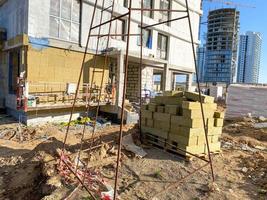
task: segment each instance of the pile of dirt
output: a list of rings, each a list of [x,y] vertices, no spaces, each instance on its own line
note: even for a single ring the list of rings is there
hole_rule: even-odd
[[[242,161],[241,163],[242,171],[246,176],[247,178],[252,180],[255,184],[259,186],[260,189],[259,192],[264,193],[267,195],[267,154],[257,152],[252,155],[248,157],[240,156],[240,158]]]

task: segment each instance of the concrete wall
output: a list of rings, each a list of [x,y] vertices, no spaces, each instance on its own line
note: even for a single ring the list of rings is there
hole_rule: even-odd
[[[157,37],[159,32],[169,36],[169,46],[168,50],[169,54],[167,59],[169,63],[174,69],[192,72],[194,71],[192,51],[190,40],[189,28],[187,19],[183,19],[170,24],[170,26],[162,25],[157,26],[152,29],[152,34],[153,40],[152,49],[144,48],[144,56],[156,56],[157,48]],[[41,37],[49,38],[49,15],[50,5],[49,1],[43,0],[29,0],[29,35],[33,37],[43,38]],[[82,4],[81,31],[81,44],[84,48],[87,40],[88,30],[90,26],[92,15],[94,0],[84,0]],[[194,41],[198,44],[198,29],[199,19],[202,12],[200,9],[200,0],[189,0],[191,18],[192,22]],[[140,23],[140,12],[134,11],[131,27],[131,33],[138,33],[138,26]],[[137,37],[131,37],[130,46],[130,52],[133,54],[139,54],[140,48],[137,44]],[[124,51],[126,47],[126,42],[113,39],[111,39],[109,46],[117,48]],[[174,0],[171,4],[172,9],[185,9],[185,0]],[[116,16],[127,12],[127,8],[123,7],[122,1],[120,4],[115,4],[114,12]],[[144,16],[144,22],[145,25],[153,24],[158,22],[156,11],[154,14],[154,19]],[[100,22],[100,11],[97,9],[94,25],[99,24]],[[90,38],[90,49],[95,49],[96,45],[96,38]],[[100,42],[100,49],[105,49],[106,45],[106,39],[103,38]],[[172,13],[172,19],[186,15],[186,13]],[[101,28],[101,33],[104,34],[108,32],[108,24]],[[110,18],[110,13],[105,12],[102,23]],[[140,6],[138,1],[133,1],[133,7],[138,7]],[[159,7],[159,2],[155,1],[155,8]],[[98,29],[95,29],[92,34],[98,33]],[[105,2],[105,7],[108,7],[109,2]],[[99,1],[99,6],[101,5],[102,1]]]
[[[138,64],[134,64],[130,63],[129,66],[128,75],[127,86],[126,99],[130,100],[130,102],[138,102],[139,96],[140,96],[139,89],[139,66]]]
[[[0,26],[1,28],[5,28],[7,31],[7,38],[9,39],[14,37],[20,34],[27,33],[28,13],[28,0],[8,0],[4,5],[0,7]]]

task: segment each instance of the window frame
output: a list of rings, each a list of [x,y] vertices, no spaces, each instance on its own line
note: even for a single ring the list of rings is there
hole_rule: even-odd
[[[137,46],[141,46],[141,27],[142,26],[138,25],[138,31],[140,35],[137,37]],[[143,43],[142,47],[144,47],[148,49],[152,49],[154,47],[149,48],[148,43],[149,38],[148,36],[147,41],[144,42],[144,35],[143,37]],[[150,29],[143,29],[143,35],[145,34],[144,32],[148,31],[149,33],[148,35],[150,36],[153,41],[153,39],[152,30]],[[153,42],[152,43],[153,45]]]
[[[144,16],[148,17],[152,19],[153,19],[153,13],[154,15],[153,11],[143,11]],[[149,0],[150,2],[150,7],[147,9],[153,9],[154,4],[154,0]],[[145,6],[146,5],[145,2],[147,0],[144,0],[144,4],[144,8],[148,8]],[[147,13],[149,14],[146,14]]]
[[[169,37],[168,36],[161,33],[158,33],[157,44],[157,56],[161,59],[167,60],[168,56]],[[162,44],[162,38],[166,38],[166,48],[164,49],[162,48],[163,44],[162,46],[163,42]],[[162,56],[162,53],[165,52],[165,57]],[[161,37],[161,41],[160,43],[160,39]],[[161,43],[160,45],[158,44]]]
[[[59,0],[59,14],[58,16],[51,13],[51,4],[52,0],[50,0],[49,20],[49,37],[55,39],[70,42],[80,44],[81,40],[80,34],[81,32],[81,12],[80,12],[82,8],[81,1],[79,0],[71,0],[70,18],[68,19],[63,17],[62,14],[62,6],[63,0]],[[58,29],[57,36],[51,34],[51,18],[55,19],[53,20],[58,20]],[[61,36],[62,32],[62,25],[65,21],[66,22],[70,24],[68,34],[68,39],[64,38]],[[74,5],[74,1],[77,1],[79,5],[79,10],[78,21],[77,21],[73,19]],[[72,36],[74,25],[78,27],[78,34],[77,39],[73,40],[73,34]]]
[[[159,11],[160,15],[161,15],[159,19],[159,22],[166,21],[171,20],[170,19],[171,15],[171,12],[165,11]],[[160,3],[159,8],[162,9],[171,9],[171,2],[170,0],[160,0]],[[166,8],[162,7],[162,3],[164,3],[164,1],[167,1],[168,3],[168,8]],[[165,20],[163,16],[165,16],[168,18]],[[169,26],[170,24],[168,21],[167,25]],[[168,14],[165,14],[166,13]]]
[[[116,23],[115,26],[114,33],[112,33],[113,31],[113,27],[111,27],[112,32],[110,33],[113,34],[125,34],[126,32],[127,21],[124,19],[118,19],[112,22],[113,24],[113,22]],[[111,36],[112,39],[120,41],[126,41],[126,37],[123,35],[121,36]],[[117,22],[120,21],[122,22],[122,31],[121,33],[117,33]],[[115,17],[117,16],[112,16]],[[117,38],[120,37],[122,38]]]

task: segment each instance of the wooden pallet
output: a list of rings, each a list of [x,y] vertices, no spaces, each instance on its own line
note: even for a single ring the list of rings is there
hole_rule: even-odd
[[[145,133],[144,137],[147,142],[162,149],[164,149],[166,145],[166,139],[165,139],[161,137],[157,136],[147,133]]]
[[[174,141],[169,141],[169,142],[165,139],[161,137],[153,135],[149,133],[145,133],[144,136],[145,141],[151,144],[156,147],[164,150],[170,153],[177,155],[187,161],[191,161],[191,160],[196,157],[185,153],[178,148],[178,143]],[[197,154],[198,157],[205,158],[207,157],[207,154],[203,153],[199,153],[201,154]],[[213,152],[210,153],[214,154],[218,154],[222,152],[220,151],[217,151]]]

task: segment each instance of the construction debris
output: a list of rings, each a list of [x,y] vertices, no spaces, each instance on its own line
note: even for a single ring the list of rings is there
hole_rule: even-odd
[[[137,157],[142,158],[146,156],[147,154],[142,148],[134,144],[133,140],[132,135],[127,135],[123,137],[122,141],[122,145],[126,150],[134,153]]]
[[[65,155],[62,151],[58,150],[58,151],[60,158],[58,161],[58,165],[57,168],[59,172],[59,174],[63,177],[66,182],[66,183],[73,184],[78,184],[82,182],[86,186],[88,191],[94,192],[93,196],[96,195],[102,199],[103,200],[112,200],[113,198],[114,191],[112,187],[102,178],[100,173],[84,168],[76,168],[77,165],[73,162],[71,160],[69,156]],[[78,178],[77,180],[75,177],[76,175]]]

